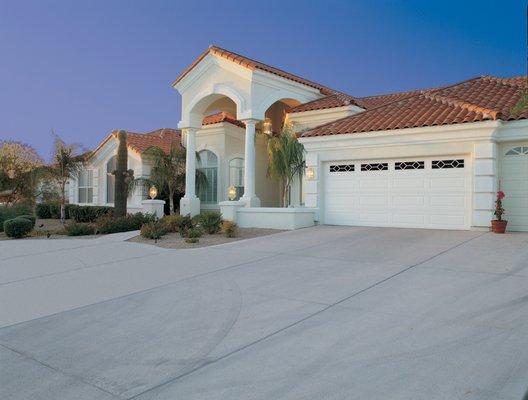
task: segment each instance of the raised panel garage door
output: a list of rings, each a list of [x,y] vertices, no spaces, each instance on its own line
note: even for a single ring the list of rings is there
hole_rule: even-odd
[[[507,230],[516,231],[528,231],[528,143],[522,143],[514,145],[502,145],[501,173],[501,189],[505,192],[506,196],[503,202],[503,206],[506,212],[504,217],[508,222]]]
[[[471,208],[471,172],[468,158],[463,156],[442,157],[369,161],[339,161],[326,163],[324,167],[324,224],[339,225],[380,226],[449,229],[469,229]]]

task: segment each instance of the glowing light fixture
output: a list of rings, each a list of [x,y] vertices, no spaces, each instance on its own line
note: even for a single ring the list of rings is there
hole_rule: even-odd
[[[273,134],[272,129],[272,122],[270,118],[265,118],[263,122],[263,133],[268,135],[270,136]]]
[[[158,193],[158,191],[157,189],[154,185],[150,187],[149,192],[149,196],[151,199],[155,199],[157,197]]]
[[[228,189],[228,197],[230,201],[234,201],[236,199],[237,195],[237,191],[235,187],[236,186],[229,186]]]
[[[315,171],[314,167],[307,167],[305,171],[306,177],[308,180],[312,180],[315,179]]]

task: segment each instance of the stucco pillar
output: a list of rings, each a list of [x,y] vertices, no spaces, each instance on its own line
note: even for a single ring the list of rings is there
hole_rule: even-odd
[[[196,133],[197,129],[193,128],[188,128],[186,131],[186,168],[185,191],[185,195],[180,201],[180,214],[193,216],[200,213],[200,201],[196,195],[195,189],[196,171]]]
[[[310,176],[304,175],[303,179],[304,179],[302,187],[305,207],[310,208],[315,208],[315,220],[320,221],[319,209],[321,202],[321,172],[319,158],[317,152],[308,152],[306,155],[306,169],[310,171]]]
[[[246,127],[245,138],[244,176],[244,194],[240,200],[245,202],[247,207],[260,207],[260,199],[256,196],[255,187],[255,157],[256,159],[255,150],[255,126],[258,121],[253,119],[249,119],[244,121]]]
[[[473,215],[472,226],[479,227],[490,227],[490,222],[493,218],[494,204],[497,189],[498,173],[498,145],[493,142],[484,142],[474,144],[473,204]]]

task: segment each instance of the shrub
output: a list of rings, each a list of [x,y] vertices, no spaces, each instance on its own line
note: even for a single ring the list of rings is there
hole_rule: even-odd
[[[36,205],[36,214],[38,218],[45,219],[60,219],[60,203],[56,202],[50,202],[48,203],[40,203]],[[73,204],[65,204],[65,215],[66,219],[70,219],[70,212],[71,208],[77,206]]]
[[[26,215],[21,215],[17,217],[19,218],[23,218],[27,219],[32,222],[32,227],[34,227],[36,222],[36,217],[34,215],[30,215],[28,214]]]
[[[159,221],[154,221],[142,225],[141,230],[141,236],[146,238],[155,240],[159,239],[167,233],[165,226],[165,224]]]
[[[194,223],[192,218],[188,215],[186,216],[182,216],[179,226],[179,231],[181,236],[186,236],[188,231],[193,228],[195,227],[195,223]]]
[[[98,233],[105,234],[138,230],[140,229],[142,225],[151,222],[155,221],[155,216],[152,214],[135,213],[137,214],[128,214],[123,217],[114,217],[110,214],[106,214],[98,218],[95,222],[96,228]]]
[[[68,236],[80,236],[91,235],[95,234],[95,228],[92,224],[82,223],[73,222],[65,226],[65,231]]]
[[[16,238],[20,238],[25,236],[30,233],[33,228],[32,222],[25,218],[16,217],[18,218],[11,219],[4,222],[4,231],[8,237]]]
[[[197,238],[185,238],[185,242],[188,243],[198,243],[199,241],[199,239]]]
[[[21,215],[27,215],[31,214],[31,210],[29,206],[22,204],[10,206],[0,206],[0,232],[4,232],[4,222],[8,220],[13,219]]]
[[[187,223],[187,218],[178,214],[173,214],[175,215],[169,215],[162,218],[162,222],[167,232],[179,232],[182,225]]]
[[[207,233],[212,234],[218,233],[220,231],[222,222],[222,215],[220,212],[212,211],[208,211],[201,213],[198,217],[198,221],[200,225]]]
[[[83,223],[84,222],[94,222],[98,218],[104,215],[111,214],[113,211],[113,207],[103,206],[87,206],[73,205],[69,205],[69,216],[77,222]]]
[[[238,228],[237,224],[232,221],[226,220],[222,222],[222,228],[221,230],[224,235],[229,238],[233,238],[238,236]]]

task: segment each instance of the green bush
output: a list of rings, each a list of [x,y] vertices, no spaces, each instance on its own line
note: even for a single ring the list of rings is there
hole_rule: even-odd
[[[161,220],[167,232],[178,232],[180,231],[180,227],[184,221],[185,217],[178,214],[174,214],[172,215],[168,215],[163,217]]]
[[[25,218],[16,217],[16,218],[5,221],[3,225],[5,233],[8,237],[15,238],[20,238],[25,236],[33,230],[33,225],[31,221]]]
[[[203,230],[199,227],[193,227],[189,229],[188,229],[185,236],[187,238],[192,238],[190,239],[197,238],[203,236]]]
[[[202,213],[198,217],[198,223],[207,233],[212,234],[218,233],[220,231],[222,222],[222,215],[220,212],[212,211],[207,211]]]
[[[222,222],[222,228],[221,230],[224,235],[229,238],[233,238],[238,236],[238,228],[237,224],[232,221],[226,220]]]
[[[21,215],[27,215],[31,214],[31,209],[28,205],[21,204],[10,206],[0,206],[0,232],[4,232],[4,222],[8,220],[13,219]]]
[[[155,240],[159,239],[167,233],[165,226],[165,224],[159,221],[154,221],[142,225],[140,233],[142,237]]]
[[[188,231],[194,227],[195,227],[195,223],[194,223],[192,218],[188,215],[186,216],[182,216],[182,217],[180,221],[178,232],[179,231],[181,236],[186,236]]]
[[[151,222],[155,221],[155,216],[152,214],[135,213],[137,214],[128,214],[123,217],[114,217],[109,214],[104,215],[98,218],[95,222],[96,228],[98,233],[105,234],[138,230],[145,224]]]
[[[82,223],[73,222],[65,226],[65,231],[68,236],[80,236],[91,235],[95,234],[95,228],[92,224]]]
[[[113,211],[113,207],[103,206],[89,206],[73,205],[69,205],[69,217],[77,222],[83,223],[88,222],[93,222],[100,217],[104,215],[111,214]]]
[[[60,203],[54,202],[48,203],[40,203],[36,205],[36,214],[38,218],[43,219],[60,219]],[[65,218],[68,219],[70,218],[70,209],[77,205],[69,204],[65,204]]]
[[[32,227],[34,227],[36,222],[36,217],[33,215],[29,215],[29,214],[27,215],[21,215],[17,217],[19,218],[23,218],[27,219],[32,222]]]

